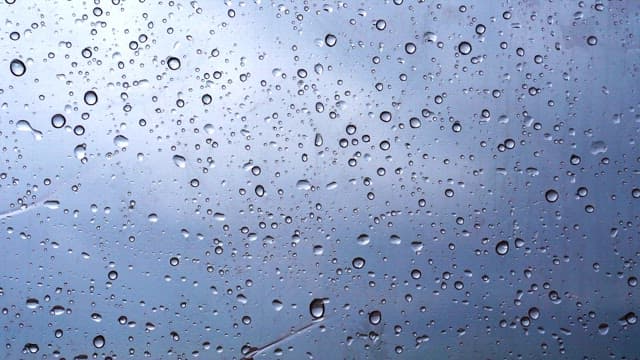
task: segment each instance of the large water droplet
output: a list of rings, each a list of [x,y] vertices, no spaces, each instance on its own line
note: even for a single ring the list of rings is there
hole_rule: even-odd
[[[22,61],[18,59],[15,59],[11,61],[10,66],[10,70],[13,75],[19,77],[25,74],[26,70],[26,66],[25,65]]]
[[[180,168],[185,168],[186,166],[186,158],[180,155],[174,155],[172,158],[175,165]]]
[[[43,136],[42,132],[38,130],[33,128],[29,122],[25,120],[19,120],[16,124],[16,129],[19,131],[28,132],[32,133],[32,134],[36,140],[41,140]]]
[[[116,136],[115,136],[113,141],[116,146],[120,148],[124,148],[128,146],[129,142],[129,139],[126,137],[122,135],[118,135]]]
[[[458,51],[463,55],[467,55],[471,53],[472,49],[472,47],[470,43],[466,41],[462,41],[458,46]]]
[[[96,104],[98,101],[98,97],[96,92],[91,90],[84,93],[84,102],[88,105],[92,106]]]
[[[328,47],[332,47],[336,45],[337,41],[337,39],[335,35],[331,34],[327,34],[325,37],[325,43]]]
[[[178,58],[174,57],[169,57],[167,60],[167,66],[172,70],[177,70],[180,68],[181,64],[180,60]]]
[[[61,114],[54,114],[51,119],[51,123],[54,128],[62,128],[66,123],[66,118]]]
[[[547,190],[545,194],[545,198],[549,203],[553,203],[557,201],[559,197],[559,195],[557,191],[553,189],[549,189],[551,190]]]
[[[371,325],[377,325],[381,323],[382,317],[381,312],[377,310],[376,310],[369,313],[369,321]]]
[[[319,319],[323,317],[325,312],[324,299],[317,298],[312,300],[309,306],[310,313],[313,319]]]
[[[509,243],[505,240],[504,240],[497,242],[495,250],[497,254],[502,256],[507,254],[509,250]]]
[[[104,336],[100,335],[99,335],[95,337],[94,336],[93,343],[94,347],[99,348],[97,349],[104,347],[105,343],[105,339]]]

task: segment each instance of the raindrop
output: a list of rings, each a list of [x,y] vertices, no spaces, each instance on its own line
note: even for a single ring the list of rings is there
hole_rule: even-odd
[[[357,243],[360,245],[367,245],[370,243],[370,239],[369,235],[365,234],[360,234],[357,238]]]
[[[113,270],[108,273],[108,279],[114,281],[112,280],[116,280],[118,278],[118,274],[117,271]]]
[[[387,25],[385,20],[381,19],[380,19],[376,21],[375,26],[377,30],[381,31],[385,30]]]
[[[94,336],[93,343],[94,347],[99,348],[97,349],[103,348],[105,344],[105,340],[104,336],[100,335],[99,335],[95,337]]]
[[[335,35],[331,34],[327,34],[324,39],[325,43],[328,47],[332,47],[336,45],[337,41],[337,39]]]
[[[26,66],[25,65],[22,61],[18,59],[15,59],[10,62],[10,70],[13,75],[19,77],[25,74],[26,70]]]
[[[462,41],[458,46],[458,51],[463,55],[467,55],[471,53],[472,49],[472,47],[470,43],[466,41]]]
[[[52,126],[57,129],[59,129],[64,126],[67,122],[67,119],[61,114],[56,114],[51,117],[51,126]]]
[[[559,197],[559,195],[557,191],[553,189],[551,189],[545,192],[545,198],[549,203],[553,203],[557,201]]]
[[[30,353],[34,354],[38,352],[39,351],[39,347],[37,344],[31,343],[26,343],[24,347],[24,351]]]
[[[406,53],[411,55],[415,53],[417,49],[416,45],[414,43],[410,42],[409,42],[405,44],[405,51]]]
[[[496,244],[495,250],[497,254],[502,256],[507,254],[509,250],[509,244],[506,240],[502,240]]]
[[[92,106],[96,104],[98,101],[98,97],[95,91],[86,91],[84,95],[84,102],[88,105]]]
[[[587,43],[589,46],[593,46],[597,45],[598,41],[597,37],[595,36],[589,36],[587,39]]]
[[[365,266],[366,262],[364,258],[360,257],[357,257],[352,260],[352,266],[356,269],[361,269]]]
[[[115,136],[113,141],[114,145],[122,149],[128,146],[129,139],[126,137],[122,135],[118,135],[116,136]]]
[[[39,303],[39,302],[37,299],[33,298],[29,298],[28,300],[27,298],[26,304],[27,308],[31,309],[35,309],[38,307]]]
[[[598,327],[598,331],[600,335],[607,335],[609,331],[609,327],[607,323],[601,323]]]
[[[186,158],[180,155],[173,155],[172,159],[175,165],[180,168],[186,168]]]
[[[325,309],[324,303],[324,299],[317,298],[312,300],[309,306],[310,313],[313,319],[319,319],[324,317]]]
[[[172,70],[177,70],[180,68],[181,64],[180,60],[176,57],[169,57],[167,60],[167,66]]]
[[[380,311],[376,310],[369,313],[369,321],[371,325],[379,325],[382,319],[382,316]]]
[[[580,156],[573,154],[572,156],[571,154],[570,161],[571,165],[579,165],[581,163],[581,159]]]

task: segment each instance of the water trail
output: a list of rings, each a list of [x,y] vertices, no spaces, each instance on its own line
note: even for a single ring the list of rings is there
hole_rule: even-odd
[[[271,348],[276,345],[286,341],[290,340],[298,335],[305,333],[308,330],[317,327],[325,318],[319,318],[304,326],[300,328],[292,330],[288,333],[258,348],[254,348],[246,354],[244,356],[241,360],[253,360],[257,356]]]

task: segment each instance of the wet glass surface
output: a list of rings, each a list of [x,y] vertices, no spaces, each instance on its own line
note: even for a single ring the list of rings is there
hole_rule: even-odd
[[[0,14],[0,230],[3,253],[0,275],[0,359],[398,359],[452,358],[515,359],[635,359],[639,354],[637,261],[640,256],[640,119],[639,112],[640,2],[628,1],[327,1],[40,1],[2,0]]]

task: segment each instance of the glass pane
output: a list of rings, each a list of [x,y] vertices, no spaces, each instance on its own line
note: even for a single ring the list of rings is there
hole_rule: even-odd
[[[638,259],[640,255],[640,161],[638,100],[640,1],[485,1],[439,2],[416,0],[360,1],[153,1],[147,0],[41,1],[4,0],[0,7],[0,225],[3,253],[0,280],[1,359],[274,359],[505,358],[632,359],[640,354],[638,319]]]

